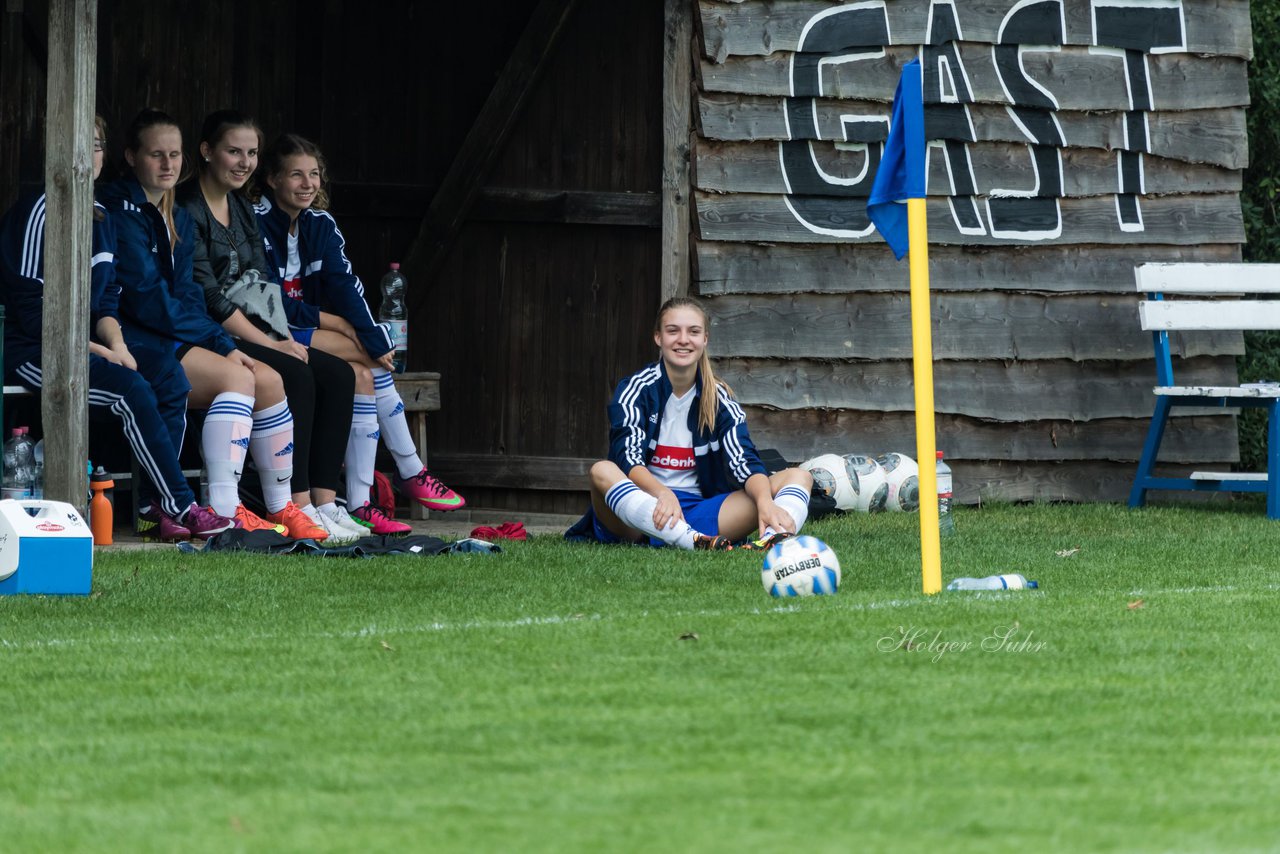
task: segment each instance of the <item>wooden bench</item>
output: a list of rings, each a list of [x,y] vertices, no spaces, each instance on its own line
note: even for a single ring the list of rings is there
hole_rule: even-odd
[[[426,413],[440,410],[440,374],[436,372],[406,372],[394,375],[396,388],[404,403],[407,421],[424,465],[429,465],[427,461]],[[428,511],[415,501],[409,502],[411,518],[418,520],[427,519]]]
[[[1169,331],[1280,330],[1280,264],[1182,263],[1142,264],[1135,268],[1136,288],[1148,296],[1138,304],[1141,328],[1152,333],[1156,367],[1155,408],[1129,499],[1130,508],[1144,505],[1148,489],[1223,492],[1258,492],[1266,494],[1266,516],[1280,520],[1280,380],[1227,386],[1179,385],[1175,379],[1168,337]],[[1195,472],[1188,477],[1158,477],[1152,473],[1169,415],[1174,406],[1229,408],[1252,407],[1267,410],[1267,473]]]

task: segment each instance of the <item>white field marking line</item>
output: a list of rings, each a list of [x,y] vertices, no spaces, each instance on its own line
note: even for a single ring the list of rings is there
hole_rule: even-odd
[[[709,618],[799,613],[804,609],[794,604],[780,605],[770,608],[754,608],[747,611],[723,610],[710,610],[663,612],[644,611],[634,615],[619,614],[606,617],[601,614],[530,616],[507,620],[472,620],[456,622],[437,621],[407,626],[381,626],[374,624],[352,631],[293,634],[266,633],[206,636],[197,639],[204,643],[226,641],[266,642],[284,639],[348,640],[401,635],[426,634],[438,632],[484,630],[506,630],[530,627],[567,625],[608,620],[645,619],[652,617],[681,618]],[[176,644],[192,640],[171,635],[126,635],[122,636],[14,641],[0,638],[0,650],[54,648],[108,644]],[[922,599],[895,599],[877,602],[857,603],[839,609],[851,612],[912,607],[928,602]]]
[[[275,633],[206,636],[198,639],[202,642],[236,641],[263,642],[284,639],[350,640],[392,635],[409,635],[451,631],[502,630],[637,618],[646,619],[652,616],[672,618],[713,618],[736,616],[782,615],[801,612],[803,608],[794,604],[780,604],[771,608],[754,608],[747,611],[713,610],[662,612],[643,611],[635,615],[571,615],[529,616],[506,620],[474,620],[455,622],[436,621],[408,626],[387,626],[369,625],[353,631],[282,635]],[[0,650],[72,647],[89,644],[175,644],[191,640],[175,636],[128,635],[85,639],[74,638],[18,641],[0,638]],[[939,600],[921,597],[915,598],[853,603],[835,610],[857,612],[907,608],[930,604]],[[1174,595],[1234,592],[1241,589],[1233,584],[1156,589],[1135,589],[1126,594],[1132,596]],[[1032,595],[1045,596],[1046,591],[979,591],[964,598],[1000,601]],[[1268,584],[1251,590],[1280,591],[1280,584]]]
[[[1129,595],[1192,594],[1234,592],[1242,589],[1235,585],[1217,585],[1215,586],[1196,586],[1150,590],[1140,588],[1130,591]],[[1247,590],[1272,591],[1280,590],[1280,584],[1273,583],[1256,587],[1250,586]]]

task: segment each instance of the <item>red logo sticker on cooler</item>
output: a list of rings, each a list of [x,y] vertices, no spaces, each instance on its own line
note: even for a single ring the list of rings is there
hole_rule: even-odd
[[[46,521],[35,526],[37,530],[49,532],[56,532],[65,530],[64,526],[52,522]]]
[[[650,466],[678,471],[691,470],[696,467],[695,455],[692,447],[679,447],[658,445],[649,461]]]

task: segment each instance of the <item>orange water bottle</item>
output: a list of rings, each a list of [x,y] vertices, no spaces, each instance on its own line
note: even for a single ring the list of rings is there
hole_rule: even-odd
[[[94,545],[113,545],[113,509],[111,501],[105,492],[114,487],[114,482],[100,465],[90,478],[90,487],[92,494],[89,506],[90,524]]]

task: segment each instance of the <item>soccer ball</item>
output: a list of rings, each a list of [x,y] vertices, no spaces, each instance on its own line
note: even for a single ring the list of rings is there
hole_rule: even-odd
[[[854,499],[852,503],[852,509],[862,512],[878,512],[885,509],[888,493],[885,470],[875,458],[863,455],[850,454],[844,456],[845,467],[854,486]]]
[[[813,478],[815,487],[834,499],[837,507],[842,510],[850,510],[856,501],[858,487],[856,477],[848,468],[844,458],[835,454],[824,454],[802,463],[800,467],[810,473]]]
[[[919,468],[915,460],[904,454],[890,451],[876,458],[886,473],[887,492],[885,506],[887,510],[913,512],[919,508]]]
[[[761,577],[764,588],[774,597],[802,597],[837,593],[841,574],[839,562],[834,551],[819,539],[806,535],[800,535],[784,540],[770,548],[765,555]]]

